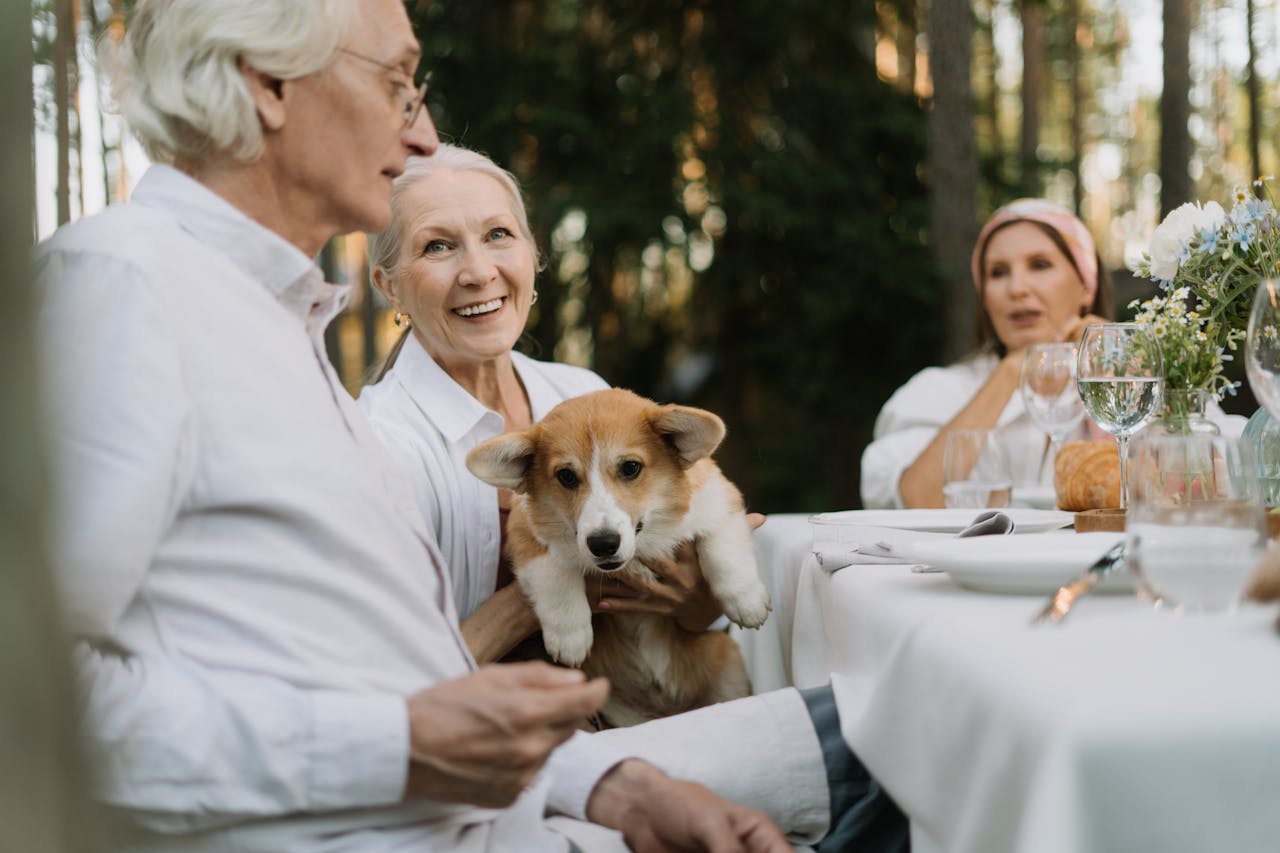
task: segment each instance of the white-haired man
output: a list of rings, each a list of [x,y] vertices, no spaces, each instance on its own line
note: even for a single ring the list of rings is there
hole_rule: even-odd
[[[858,806],[846,811],[828,780],[835,760],[810,715],[834,714],[829,699],[786,691],[598,737],[574,731],[605,699],[608,685],[539,663],[476,669],[461,638],[438,551],[418,527],[413,501],[323,355],[322,330],[343,304],[346,289],[326,284],[311,259],[334,234],[385,227],[392,183],[410,154],[429,155],[439,143],[414,78],[420,53],[401,0],[140,0],[114,68],[116,100],[155,161],[128,203],[59,231],[37,252],[58,475],[55,553],[84,696],[86,740],[96,764],[98,796],[129,814],[145,834],[138,849],[271,851],[424,850],[704,849],[760,851],[790,849],[770,817],[659,770],[658,766],[764,808],[799,841],[823,837],[832,811],[854,814],[858,833],[900,838],[901,823],[858,766],[846,767]],[[735,742],[744,731],[771,742],[763,761]]]

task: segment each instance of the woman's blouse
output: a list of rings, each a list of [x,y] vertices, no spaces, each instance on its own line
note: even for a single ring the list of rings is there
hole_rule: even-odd
[[[393,366],[379,383],[363,388],[358,401],[399,469],[409,481],[428,529],[434,533],[448,568],[459,618],[465,618],[495,592],[501,547],[501,535],[497,489],[474,476],[464,465],[469,450],[504,431],[504,418],[482,404],[452,379],[432,358],[411,334]],[[528,396],[535,423],[562,400],[610,386],[598,375],[581,367],[538,361],[512,351],[514,366]]]

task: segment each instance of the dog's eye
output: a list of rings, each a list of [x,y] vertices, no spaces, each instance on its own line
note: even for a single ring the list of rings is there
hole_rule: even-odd
[[[619,476],[624,480],[633,480],[638,477],[641,472],[643,467],[641,463],[635,460],[625,460],[619,464],[618,469]]]
[[[579,484],[579,479],[575,472],[569,468],[560,468],[555,473],[556,478],[563,487],[570,489],[576,489]]]

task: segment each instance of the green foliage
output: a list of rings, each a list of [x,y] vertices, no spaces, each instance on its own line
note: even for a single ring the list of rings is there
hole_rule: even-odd
[[[937,357],[940,331],[936,281],[926,241],[927,197],[917,173],[924,158],[924,119],[915,99],[878,80],[869,57],[874,13],[871,3],[795,0],[782,6],[760,0],[632,3],[619,0],[477,3],[460,0],[421,3],[414,16],[433,77],[432,111],[443,136],[488,153],[520,175],[529,197],[536,235],[550,259],[532,331],[547,358],[568,340],[588,340],[592,366],[612,382],[664,400],[680,400],[714,409],[726,420],[731,434],[717,457],[756,509],[770,511],[827,509],[857,504],[857,462],[881,403],[909,374]],[[575,210],[586,219],[581,237],[557,230]]]

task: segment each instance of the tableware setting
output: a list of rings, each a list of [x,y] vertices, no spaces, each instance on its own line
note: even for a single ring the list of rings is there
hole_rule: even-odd
[[[816,542],[845,542],[848,534],[856,534],[859,527],[871,526],[940,533],[959,533],[973,522],[978,513],[975,509],[953,508],[930,509],[871,509],[835,511],[816,514],[809,517]],[[1016,534],[1037,533],[1071,526],[1073,518],[1071,513],[1057,510],[1012,507],[1000,509],[1013,523]],[[857,541],[856,535],[846,541]]]
[[[920,539],[898,547],[901,553],[947,574],[960,586],[976,591],[1024,595],[1048,595],[1080,575],[1111,548],[1124,541],[1121,534],[1103,532],[1082,534],[1065,531],[1028,536],[1006,536],[948,540]],[[1134,588],[1128,574],[1120,573],[1108,577],[1099,586],[1099,591],[1130,592]]]
[[[908,564],[915,561],[901,551],[901,547],[926,537],[947,540],[994,535],[1006,535],[1014,533],[1015,525],[1009,516],[1000,511],[987,510],[972,518],[966,527],[955,533],[932,533],[866,525],[855,525],[856,529],[847,531],[845,537],[837,541],[815,538],[813,552],[820,567],[827,571],[833,571],[854,564],[872,565],[881,564]]]

